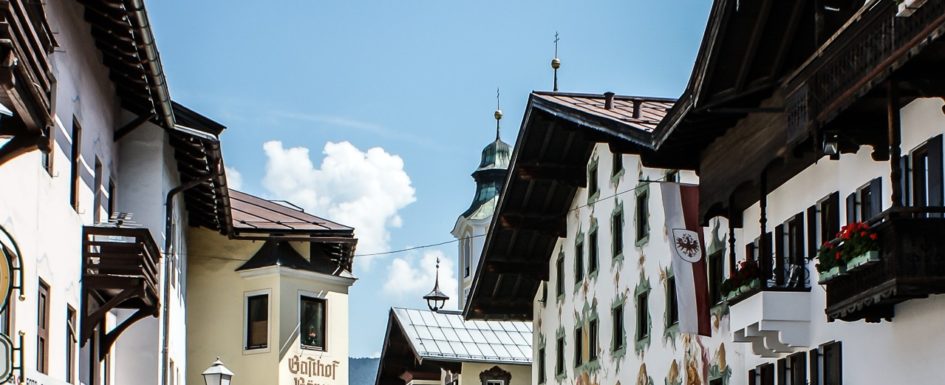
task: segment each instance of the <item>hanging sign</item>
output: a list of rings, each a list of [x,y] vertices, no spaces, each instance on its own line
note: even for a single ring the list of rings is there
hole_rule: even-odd
[[[0,235],[5,236],[0,238],[0,267],[0,311],[6,308],[13,286],[12,272],[14,259],[19,260],[19,256],[18,249],[15,242],[10,234],[2,227],[0,227]]]

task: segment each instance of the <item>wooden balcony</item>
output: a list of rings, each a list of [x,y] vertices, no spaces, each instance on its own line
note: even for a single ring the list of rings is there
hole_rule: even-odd
[[[945,293],[945,242],[945,208],[902,208],[888,210],[869,222],[879,236],[880,241],[879,262],[861,267],[833,279],[826,284],[826,313],[829,320],[833,320],[878,322],[883,319],[890,321],[894,315],[894,306],[904,301]]]
[[[788,118],[788,138],[803,138],[805,132],[818,128],[836,118],[845,110],[862,99],[879,84],[926,50],[945,30],[945,0],[929,0],[908,17],[897,17],[898,7],[895,1],[876,1],[863,7],[784,83],[788,92],[786,107]],[[918,72],[915,68],[902,75],[936,80],[941,77],[934,65],[927,65]]]
[[[45,16],[45,2],[22,0],[0,0],[0,102],[12,112],[12,117],[3,117],[3,121],[0,125],[0,137],[11,138],[9,142],[0,148],[0,164],[26,152],[38,149],[48,152],[48,129],[52,124],[52,106],[53,90],[55,81],[49,57],[56,45]]]
[[[99,350],[104,354],[122,331],[137,321],[148,316],[158,316],[160,310],[159,273],[158,264],[161,253],[147,228],[122,228],[98,226],[85,226],[83,237],[83,308],[82,313],[85,318],[82,324],[81,337],[83,343],[87,342],[96,327],[105,335],[105,348]],[[106,333],[103,327],[106,313],[114,309],[128,309],[137,310],[133,315]]]

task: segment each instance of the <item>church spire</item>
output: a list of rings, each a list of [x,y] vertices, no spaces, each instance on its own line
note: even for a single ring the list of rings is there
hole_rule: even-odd
[[[494,113],[494,117],[496,121],[496,141],[500,141],[500,121],[503,117],[503,113],[500,107],[500,91],[498,87],[497,88],[496,95],[497,105],[496,109]]]

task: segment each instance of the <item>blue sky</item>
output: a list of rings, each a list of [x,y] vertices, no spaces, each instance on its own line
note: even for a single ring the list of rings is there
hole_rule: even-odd
[[[230,179],[246,192],[270,198],[290,199],[317,215],[359,225],[360,252],[382,251],[447,241],[456,218],[471,202],[475,186],[470,174],[478,164],[480,150],[494,137],[495,87],[502,89],[503,139],[514,141],[530,90],[550,90],[554,32],[560,32],[560,91],[677,97],[685,88],[712,3],[704,0],[614,1],[515,0],[493,1],[392,0],[378,1],[287,1],[161,0],[147,3],[173,98],[229,127],[222,137]],[[384,335],[388,309],[392,306],[419,307],[432,279],[431,264],[437,255],[454,267],[455,243],[428,249],[362,259],[354,269],[360,279],[350,291],[351,356],[378,355]]]

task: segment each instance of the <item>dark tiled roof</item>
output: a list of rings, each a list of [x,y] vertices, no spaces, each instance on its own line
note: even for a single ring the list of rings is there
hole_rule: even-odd
[[[353,228],[306,213],[302,210],[289,207],[279,203],[230,189],[229,193],[232,216],[233,229],[237,231],[294,232],[330,232],[349,233],[353,232]]]
[[[615,95],[612,109],[605,109],[605,98],[603,94],[566,93],[554,92],[534,92],[535,97],[545,100],[576,111],[591,114],[630,126],[636,129],[648,132],[653,132],[659,123],[675,103],[675,99]],[[633,118],[634,103],[640,103],[640,113],[639,118]]]

